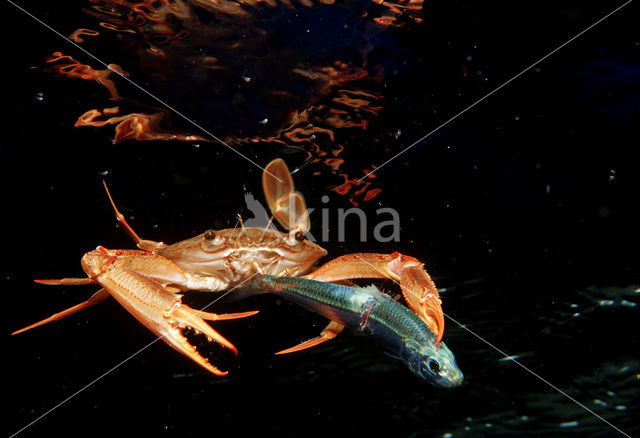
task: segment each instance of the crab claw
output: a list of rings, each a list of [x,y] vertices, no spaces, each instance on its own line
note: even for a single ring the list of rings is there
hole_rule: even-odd
[[[201,317],[197,316],[197,311],[184,304],[181,304],[171,311],[169,318],[173,318],[181,328],[187,326],[193,329],[197,333],[201,333],[207,336],[209,341],[215,341],[226,348],[232,350],[236,356],[238,354],[237,350],[235,346],[225,338],[208,325]]]
[[[209,341],[215,341],[224,347],[232,351],[237,355],[238,351],[234,345],[212,328],[201,318],[197,315],[197,311],[184,304],[178,303],[164,315],[167,320],[167,328],[162,331],[162,339],[171,346],[209,371],[217,375],[224,376],[229,372],[220,370],[214,366],[204,357],[195,348],[182,333],[182,329],[188,327],[199,333],[206,335]]]
[[[82,262],[83,267],[90,278],[97,282],[128,311],[145,326],[172,347],[214,374],[221,376],[228,374],[209,363],[186,338],[181,331],[187,327],[205,335],[210,341],[214,341],[237,354],[235,346],[206,323],[204,319],[215,320],[240,318],[256,313],[248,312],[238,314],[218,315],[193,309],[182,303],[180,294],[175,292],[175,288],[160,282],[130,268],[142,264],[141,259],[146,253],[139,251],[108,250],[101,247],[84,255]],[[164,275],[183,272],[176,266],[166,263]]]
[[[430,328],[436,335],[436,340],[435,344],[439,345],[444,333],[444,316],[441,307],[441,300],[434,284],[430,277],[424,269],[422,264],[414,266],[409,266],[402,270],[400,283],[403,295],[410,309],[424,320]]]
[[[204,319],[216,321],[221,320],[237,319],[255,315],[258,311],[241,312],[241,313],[218,314],[196,310],[180,302],[176,302],[169,311],[165,313],[169,327],[163,334],[162,339],[174,348],[200,365],[209,371],[217,375],[223,376],[229,373],[226,371],[221,371],[210,363],[207,359],[200,355],[196,349],[186,338],[182,333],[182,329],[188,327],[199,333],[206,335],[209,341],[215,341],[226,348],[231,350],[237,355],[238,351],[234,345],[207,324]]]

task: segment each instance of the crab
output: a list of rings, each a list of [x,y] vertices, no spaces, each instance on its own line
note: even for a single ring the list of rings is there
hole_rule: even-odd
[[[133,239],[139,250],[109,250],[99,247],[83,256],[83,267],[89,278],[78,279],[36,280],[46,284],[80,284],[99,283],[104,287],[88,300],[16,332],[20,332],[64,317],[95,304],[112,295],[141,322],[168,343],[210,371],[218,374],[223,373],[208,363],[182,335],[172,330],[188,325],[236,352],[235,347],[201,321],[246,317],[257,312],[219,315],[194,310],[181,303],[179,292],[190,290],[216,292],[233,290],[257,275],[290,276],[329,282],[348,283],[352,280],[369,278],[390,279],[399,283],[407,306],[422,319],[436,335],[436,344],[442,339],[444,324],[441,302],[437,289],[421,262],[413,257],[394,252],[389,254],[361,253],[342,255],[316,268],[317,261],[328,253],[325,249],[305,237],[311,226],[303,195],[295,191],[291,173],[282,159],[275,159],[265,167],[262,180],[265,197],[274,218],[288,231],[282,232],[270,226],[263,228],[245,227],[240,219],[240,227],[218,230],[208,230],[194,237],[172,244],[140,238],[118,209],[105,183],[105,188],[117,220],[125,232]],[[332,320],[319,336],[278,353],[285,354],[312,347],[335,337],[345,328]],[[132,300],[141,304],[134,307]]]

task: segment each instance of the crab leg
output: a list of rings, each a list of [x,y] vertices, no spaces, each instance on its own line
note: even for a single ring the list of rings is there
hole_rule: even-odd
[[[33,280],[37,283],[49,285],[78,285],[95,284],[98,282],[91,278],[64,278],[62,279],[41,279]]]
[[[301,343],[296,346],[277,352],[276,355],[287,354],[310,348],[337,337],[343,330],[346,326],[334,321],[330,321],[328,325],[322,331],[319,336],[310,339]],[[338,280],[333,283],[340,284],[351,287],[356,287],[358,286],[349,280]]]
[[[208,321],[230,320],[243,318],[255,315],[260,311],[252,311],[235,313],[219,314],[212,313],[198,310],[192,309],[194,315]]]
[[[92,255],[92,261],[99,259],[113,268],[136,272],[165,286],[169,286],[169,290],[178,291],[192,290],[203,291],[218,291],[226,288],[227,284],[222,280],[213,276],[199,276],[189,273],[167,258],[155,253],[138,250],[109,250],[100,246],[91,252],[84,255],[83,262],[88,255]]]
[[[263,189],[267,203],[272,213],[281,225],[293,233],[299,232],[306,233],[310,227],[309,219],[307,210],[303,196],[298,192],[294,192],[294,184],[290,173],[285,163],[282,159],[275,159],[268,164],[262,177]]]
[[[120,213],[110,193],[107,185],[105,181],[102,181],[107,195],[115,214],[116,219],[125,232],[133,239],[137,246],[139,248],[146,251],[155,252],[167,246],[165,243],[140,238],[138,235],[128,223],[123,214]]]
[[[296,346],[280,351],[276,353],[277,355],[293,353],[299,351],[313,347],[336,337],[345,327],[345,326],[337,322],[331,321],[325,328],[318,337],[313,338],[308,340],[301,343]]]
[[[90,307],[103,301],[109,296],[109,293],[103,289],[100,289],[87,300],[60,312],[54,314],[49,317],[13,332],[11,335],[14,335],[50,322],[56,321],[72,314]],[[46,284],[55,284],[53,283],[43,283]],[[36,282],[42,282],[37,280],[36,280]],[[46,281],[52,281],[51,279]]]
[[[54,314],[49,317],[13,332],[11,335],[19,334],[20,333],[47,323],[56,321],[65,318],[65,317],[90,307],[103,301],[109,297],[109,293],[104,289],[100,289],[86,301],[73,306],[60,312]],[[252,316],[260,312],[258,311],[253,311],[236,313],[218,314],[192,309],[195,315],[205,320],[213,321],[237,319]],[[73,279],[60,279],[58,280],[35,280],[35,282],[43,284],[83,284],[85,283],[72,283],[65,281]],[[60,281],[58,283],[53,282]]]
[[[341,256],[325,264],[303,278],[313,279],[328,282],[334,282],[345,279],[372,278],[391,278],[400,284],[403,295],[410,309],[424,320],[437,336],[437,345],[442,338],[444,327],[444,318],[441,308],[441,301],[434,283],[424,269],[424,264],[415,258],[395,252],[391,254],[357,253]]]

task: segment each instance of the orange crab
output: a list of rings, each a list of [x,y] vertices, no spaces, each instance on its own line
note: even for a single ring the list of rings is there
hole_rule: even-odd
[[[268,164],[263,172],[262,183],[266,201],[274,217],[289,233],[283,233],[272,228],[260,228],[244,227],[214,231],[210,230],[194,237],[170,245],[160,242],[141,239],[118,210],[109,193],[109,198],[118,221],[141,249],[166,257],[190,273],[212,279],[214,288],[200,290],[221,291],[237,285],[252,275],[259,274],[278,276],[296,276],[323,281],[332,282],[370,278],[389,278],[400,284],[403,296],[410,309],[423,319],[437,336],[437,344],[441,341],[444,330],[444,318],[441,307],[441,302],[436,286],[424,268],[424,264],[415,258],[396,252],[389,254],[367,253],[357,253],[340,256],[314,270],[313,265],[328,252],[304,237],[310,228],[309,218],[303,196],[294,190],[293,179],[283,159],[275,159]],[[342,328],[333,323],[328,328],[328,333],[335,336]]]
[[[284,233],[269,227],[261,228],[244,227],[220,230],[209,230],[197,236],[169,245],[162,242],[141,239],[118,210],[107,188],[107,193],[119,223],[132,238],[140,250],[110,250],[100,247],[84,255],[82,265],[89,278],[79,279],[38,280],[46,284],[80,284],[99,283],[103,288],[86,301],[16,332],[20,332],[59,319],[97,303],[112,295],[143,324],[172,346],[215,374],[225,374],[204,360],[176,328],[189,326],[204,333],[224,346],[236,352],[235,347],[201,320],[213,320],[239,318],[252,315],[256,312],[220,315],[194,310],[181,303],[179,292],[187,290],[210,291],[224,291],[237,287],[255,275],[294,276],[329,282],[347,282],[353,279],[376,278],[389,278],[399,283],[405,300],[410,309],[423,319],[437,336],[437,344],[443,338],[444,322],[440,298],[435,285],[419,260],[396,252],[390,254],[360,253],[343,255],[313,270],[314,264],[328,252],[304,237],[310,227],[308,214],[302,194],[295,192],[290,172],[282,159],[275,159],[265,169],[262,182],[266,200],[273,215],[289,232]],[[319,336],[278,353],[289,353],[317,345],[336,336],[345,327],[332,321]]]

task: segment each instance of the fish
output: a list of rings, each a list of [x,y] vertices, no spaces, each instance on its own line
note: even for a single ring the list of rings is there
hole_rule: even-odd
[[[465,379],[451,350],[442,342],[436,346],[437,337],[424,321],[406,307],[382,292],[374,285],[366,287],[350,286],[292,277],[277,277],[264,275],[253,277],[249,288],[259,291],[271,293],[289,300],[334,322],[371,337],[384,346],[392,356],[397,358],[421,379],[437,387],[452,388],[460,385]]]

